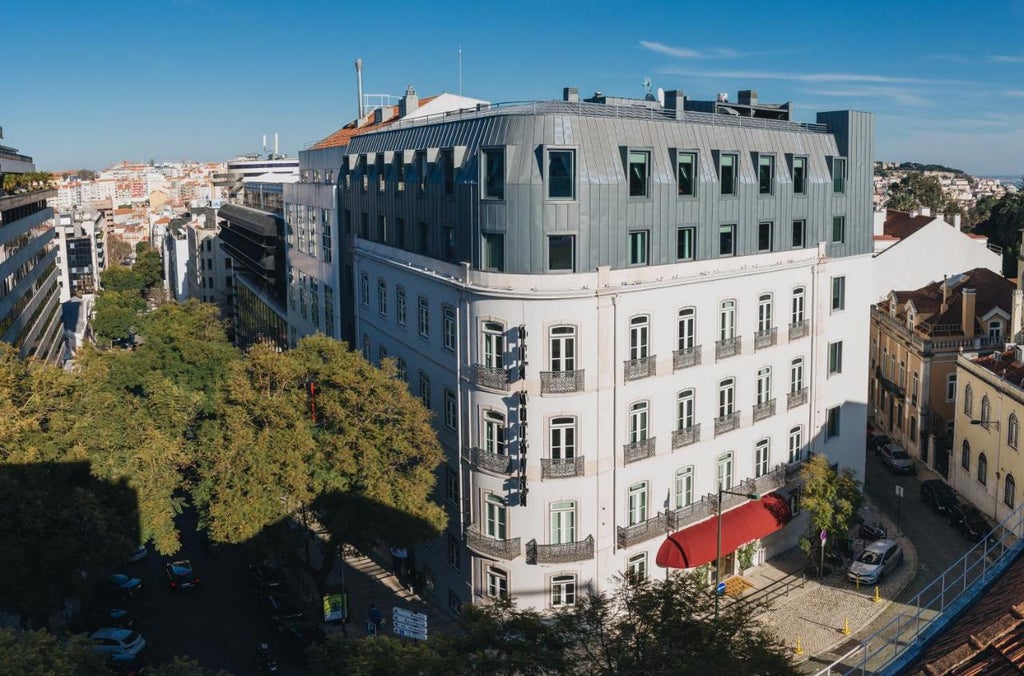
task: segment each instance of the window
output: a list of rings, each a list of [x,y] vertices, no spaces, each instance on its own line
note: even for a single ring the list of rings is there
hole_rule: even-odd
[[[456,347],[456,329],[455,310],[450,306],[443,306],[443,344],[444,348],[450,351],[455,351]]]
[[[1007,507],[1012,508],[1015,506],[1015,481],[1012,474],[1007,474],[1004,481],[1004,494],[1003,499],[1004,503]]]
[[[556,607],[575,606],[576,590],[576,575],[557,575],[552,577],[551,582],[551,606]]]
[[[628,265],[644,265],[648,264],[648,231],[644,230],[632,231],[628,233]]]
[[[693,467],[689,466],[676,471],[674,484],[675,500],[675,508],[679,509],[690,506],[693,502]]]
[[[832,243],[845,243],[845,217],[841,216],[833,216],[832,235]]]
[[[375,163],[375,169],[378,179],[378,187],[379,191],[383,192],[385,188],[386,169],[385,167],[383,155],[379,155]]]
[[[498,412],[489,410],[484,413],[484,449],[488,454],[504,456],[507,455],[506,434],[506,423],[505,416]]]
[[[572,417],[560,417],[551,419],[550,428],[551,459],[563,459],[567,460],[575,458],[576,419]]]
[[[488,566],[486,570],[486,594],[489,598],[496,599],[504,599],[508,597],[508,572],[492,566]]]
[[[648,416],[648,403],[645,401],[635,403],[630,406],[629,419],[629,437],[630,443],[638,443],[648,440],[648,425],[649,421]]]
[[[447,260],[454,260],[456,256],[457,245],[455,228],[450,225],[445,225],[443,229],[445,249],[445,256]]]
[[[909,418],[909,437],[911,442],[917,442],[917,419],[914,415]]]
[[[398,356],[396,363],[397,374],[400,379],[408,383],[408,373],[407,364],[404,358]]]
[[[735,410],[735,384],[734,379],[730,378],[720,382],[719,391],[718,418],[724,418],[733,414]]]
[[[769,459],[770,453],[770,441],[767,439],[762,439],[755,444],[754,463],[755,461],[754,474],[755,478],[764,476],[768,473],[770,461]]]
[[[446,388],[444,391],[444,418],[446,427],[451,430],[457,429],[457,405],[456,396],[454,392]]]
[[[456,571],[460,571],[460,548],[459,541],[453,536],[449,535],[448,542],[448,563],[451,568]]]
[[[804,363],[803,358],[796,358],[791,363],[791,382],[790,393],[797,393],[803,390],[804,384]]]
[[[771,391],[772,387],[772,378],[771,367],[764,367],[757,372],[756,381],[756,404],[760,405],[765,404],[772,399]]]
[[[725,300],[720,305],[720,322],[719,341],[732,340],[735,336],[735,325],[736,303],[734,300]]]
[[[963,412],[968,416],[973,416],[973,390],[970,384],[965,387]]]
[[[383,364],[388,357],[388,348],[384,345],[380,345],[378,349],[378,364]]]
[[[429,308],[427,299],[423,297],[418,297],[418,329],[419,335],[425,338],[429,338]]]
[[[758,316],[757,331],[762,332],[768,331],[772,328],[773,300],[771,294],[761,294],[758,300]]]
[[[628,492],[628,525],[632,526],[646,522],[647,518],[648,503],[647,499],[648,489],[648,484],[645,482],[639,482],[629,487]]]
[[[683,430],[688,429],[694,426],[695,389],[686,389],[679,392],[677,396],[677,430]]]
[[[806,245],[806,222],[803,220],[794,220],[792,224],[792,248],[804,248]]]
[[[365,360],[370,361],[371,344],[370,340],[368,336],[364,334],[362,338],[362,355]]]
[[[483,233],[483,254],[482,259],[483,269],[488,270],[502,272],[504,269],[504,244],[503,235],[498,233]]]
[[[430,226],[428,222],[420,221],[417,223],[418,243],[418,252],[425,255],[429,254],[430,248]]]
[[[692,227],[682,227],[677,229],[677,260],[693,260],[695,257],[695,246],[696,228]]]
[[[682,350],[688,350],[692,349],[696,346],[695,331],[695,309],[691,307],[679,310],[678,317],[678,340],[677,349]]]
[[[773,222],[760,222],[758,225],[758,252],[769,252],[773,250]]]
[[[733,455],[731,452],[719,456],[717,464],[717,471],[718,489],[725,490],[732,488],[733,484]]]
[[[1016,449],[1018,448],[1019,434],[1019,421],[1015,413],[1011,413],[1008,420],[1007,437],[1007,442],[1010,447]]]
[[[361,192],[367,192],[368,188],[368,175],[367,156],[362,154],[359,158],[359,172],[361,176]]]
[[[798,287],[793,290],[791,309],[791,323],[797,324],[805,320],[805,289],[802,287]]]
[[[448,502],[457,505],[459,501],[459,480],[458,473],[450,467],[448,466],[446,476],[446,498]]]
[[[406,326],[407,321],[406,310],[406,295],[404,287],[398,286],[396,289],[396,321],[401,326]]]
[[[911,405],[917,406],[918,402],[919,382],[919,377],[918,372],[912,372],[911,385]]]
[[[646,552],[642,552],[630,556],[627,562],[626,576],[629,581],[636,582],[640,582],[647,579],[647,572],[648,556]]]
[[[946,383],[946,402],[953,402],[955,398],[956,388],[956,373],[947,374]]]
[[[988,427],[990,423],[990,418],[991,410],[990,401],[987,395],[983,395],[981,402],[981,424],[986,427]]]
[[[431,407],[431,396],[430,388],[431,386],[429,376],[421,370],[419,376],[419,391],[421,400],[425,408],[430,409]]]
[[[736,195],[736,190],[737,162],[738,156],[734,154],[722,154],[720,157],[719,177],[720,181],[721,195]]]
[[[965,439],[962,444],[961,457],[961,467],[965,470],[969,470],[970,466],[970,447],[969,442]]]
[[[788,462],[793,463],[798,462],[803,460],[802,435],[802,427],[798,426],[790,429],[788,437]]]
[[[833,193],[845,193],[846,168],[846,159],[842,158],[833,158],[832,163]]]
[[[987,485],[987,458],[985,453],[980,453],[978,457],[977,472],[977,481],[983,485]]]
[[[548,269],[552,271],[574,271],[574,251],[575,237],[572,235],[557,235],[548,237]]]
[[[387,288],[386,284],[382,279],[378,283],[378,313],[381,315],[387,315]]]
[[[843,345],[842,340],[834,343],[829,343],[829,375],[842,373],[842,349]]]
[[[803,157],[793,157],[793,192],[797,195],[806,195],[806,168],[807,158]]]
[[[504,149],[483,149],[482,154],[483,174],[482,178],[483,184],[482,199],[504,200],[505,195],[505,154]]]
[[[650,160],[650,153],[646,151],[629,150],[628,155],[628,165],[629,197],[648,197],[648,187]]]
[[[997,339],[1000,338],[1002,333],[1002,322],[998,320],[991,320],[988,325],[988,337]]]
[[[833,277],[831,281],[831,307],[832,311],[840,311],[845,309],[845,276]]]
[[[454,155],[453,150],[447,149],[440,151],[440,159],[442,167],[444,191],[445,195],[454,195],[455,178]]]
[[[427,154],[425,150],[416,151],[414,160],[418,177],[418,188],[420,195],[426,192],[427,181],[428,177],[428,163]]]
[[[501,323],[495,322],[484,322],[483,327],[483,364],[487,367],[495,369],[504,369],[504,364],[505,341],[504,332],[504,327]]]
[[[730,256],[735,255],[736,251],[735,244],[735,230],[736,226],[732,224],[719,226],[719,256]]]
[[[551,327],[549,340],[550,350],[550,370],[554,372],[575,371],[575,350],[576,328],[572,326]]]
[[[370,307],[370,290],[368,274],[362,272],[361,276],[360,289],[361,302],[364,307]]]
[[[895,420],[897,428],[902,429],[903,425],[904,412],[903,403],[898,403],[896,407],[896,411]]]
[[[485,533],[487,537],[500,540],[505,540],[507,536],[507,508],[503,499],[499,496],[492,494],[487,494],[485,500],[486,509],[485,514]]]
[[[681,152],[677,154],[677,192],[679,196],[695,196],[695,180],[696,154],[689,152]]]
[[[630,319],[630,334],[629,343],[630,351],[629,356],[630,360],[646,359],[648,356],[649,321],[647,316],[637,316]]]
[[[402,153],[400,152],[394,156],[394,168],[396,183],[396,192],[402,192],[405,190],[405,181],[406,167]]]
[[[840,434],[840,420],[841,406],[835,406],[827,409],[826,434],[826,439],[837,438]]]
[[[575,198],[574,192],[575,186],[575,151],[566,149],[553,150],[547,151],[547,197],[551,200],[571,200]]]
[[[569,544],[576,542],[575,520],[576,501],[559,501],[551,504],[550,511],[550,544]]]
[[[759,156],[758,169],[759,195],[771,195],[773,192],[775,161],[775,157],[768,155]]]

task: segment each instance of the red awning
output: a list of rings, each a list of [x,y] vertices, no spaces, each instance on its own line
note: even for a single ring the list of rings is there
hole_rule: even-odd
[[[765,536],[782,528],[792,518],[787,501],[775,493],[764,495],[759,501],[751,501],[722,514],[722,538],[721,551],[723,556],[734,551],[745,543]],[[717,518],[710,518],[670,535],[661,545],[656,558],[657,566],[683,569],[696,567],[715,561],[717,545]]]

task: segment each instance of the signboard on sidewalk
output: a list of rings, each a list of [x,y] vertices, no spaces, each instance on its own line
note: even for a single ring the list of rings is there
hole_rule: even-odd
[[[324,595],[322,599],[323,603],[323,616],[325,622],[340,621],[344,621],[347,617],[347,598],[345,593]]]
[[[427,616],[422,613],[418,613],[396,607],[393,607],[392,622],[393,634],[419,640],[426,640],[427,636]]]

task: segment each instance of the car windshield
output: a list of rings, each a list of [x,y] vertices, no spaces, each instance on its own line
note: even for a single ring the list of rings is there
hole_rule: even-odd
[[[127,644],[131,644],[137,641],[139,637],[138,633],[134,631],[130,631],[123,639],[123,643]]]
[[[892,458],[900,460],[911,458],[907,452],[900,450],[894,450],[892,453]]]
[[[858,562],[870,565],[877,565],[881,558],[881,553],[870,550],[866,550],[857,559]]]

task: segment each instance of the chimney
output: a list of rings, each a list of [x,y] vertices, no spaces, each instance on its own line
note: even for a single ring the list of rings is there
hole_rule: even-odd
[[[758,94],[757,90],[740,90],[738,93],[738,102],[743,105],[749,105],[754,106],[758,104]]]
[[[563,100],[567,102],[579,102],[579,97],[578,88],[574,87],[565,87],[563,90]]]
[[[355,62],[355,66],[357,77],[357,93],[358,115],[360,119],[358,125],[361,126],[363,118],[365,114],[363,103],[362,67],[363,63],[361,58],[357,58]]]
[[[963,336],[967,338],[973,338],[975,333],[975,320],[976,298],[975,289],[971,288],[965,288],[961,290],[962,310],[962,317],[961,319]]]
[[[1011,310],[1010,341],[1017,342],[1021,339],[1020,333],[1024,327],[1024,291],[1019,288],[1012,291]]]
[[[957,231],[961,231],[961,214],[957,213],[953,215],[953,220],[952,224]]]
[[[949,287],[947,281],[947,276],[945,275],[941,286],[942,290],[942,302],[940,308],[940,313],[945,313],[948,309],[949,291]]]
[[[418,97],[412,85],[409,85],[404,96],[401,99],[399,103],[399,119],[405,118],[409,114],[417,110],[419,106],[418,101]]]
[[[683,119],[685,112],[685,93],[680,90],[671,90],[665,92],[664,105],[665,109],[674,111],[675,115],[675,119]]]
[[[888,211],[884,208],[880,208],[873,211],[873,235],[878,236],[884,235],[884,225]]]

